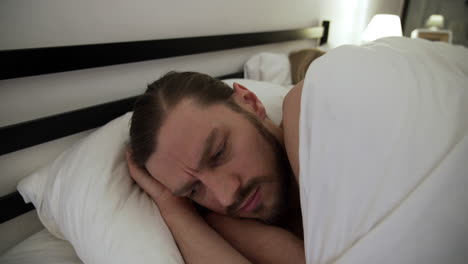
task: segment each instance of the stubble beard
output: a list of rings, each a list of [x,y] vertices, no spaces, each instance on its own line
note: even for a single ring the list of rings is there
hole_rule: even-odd
[[[290,190],[293,174],[286,152],[283,145],[264,125],[255,115],[243,109],[242,108],[239,112],[256,128],[258,132],[265,140],[274,155],[274,163],[276,175],[270,176],[261,176],[254,179],[238,193],[238,198],[234,204],[227,209],[227,214],[238,218],[237,212],[241,204],[248,196],[252,192],[259,186],[262,184],[274,184],[274,181],[278,181],[277,190],[274,190],[273,202],[271,208],[267,208],[264,204],[260,205],[253,213],[258,214],[257,219],[265,223],[273,225],[281,225],[286,220],[285,218],[291,195]]]

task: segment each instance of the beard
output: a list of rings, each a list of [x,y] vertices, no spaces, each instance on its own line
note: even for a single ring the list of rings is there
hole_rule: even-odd
[[[239,106],[234,108],[233,110],[240,113],[256,128],[258,132],[263,138],[268,145],[274,155],[274,159],[275,175],[267,176],[260,176],[253,179],[243,188],[236,193],[236,202],[227,208],[227,215],[235,217],[239,217],[237,213],[236,213],[244,200],[247,199],[249,194],[262,184],[267,184],[276,181],[278,182],[277,188],[272,206],[270,208],[266,208],[263,204],[256,209],[254,213],[259,215],[257,219],[268,224],[278,225],[282,224],[290,202],[291,192],[290,193],[293,175],[291,167],[284,146],[265,126],[256,116]]]

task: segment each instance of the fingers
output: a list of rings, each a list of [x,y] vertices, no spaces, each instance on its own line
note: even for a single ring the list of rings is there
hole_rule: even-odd
[[[136,164],[133,159],[131,150],[127,150],[126,154],[126,158],[129,172],[130,175],[135,181],[152,199],[157,205],[161,212],[165,212],[168,214],[173,214],[170,212],[175,212],[178,214],[182,212],[186,213],[189,209],[191,212],[194,208],[188,199],[174,196],[167,188],[150,175],[147,171]]]
[[[139,171],[139,168],[134,161],[132,157],[132,153],[131,150],[127,150],[126,153],[126,159],[130,175],[138,184],[138,179],[134,179],[140,177],[141,171]]]
[[[147,171],[139,167],[133,160],[132,155],[130,150],[127,150],[126,155],[127,163],[130,175],[140,187],[154,199],[157,199],[164,190],[165,187],[162,185],[155,179],[150,175],[149,175]]]
[[[126,152],[126,159],[128,167],[130,172],[135,170],[133,169],[137,166],[134,161],[132,157],[132,153],[130,149],[127,149]],[[133,179],[133,176],[131,172],[130,174],[132,177]]]

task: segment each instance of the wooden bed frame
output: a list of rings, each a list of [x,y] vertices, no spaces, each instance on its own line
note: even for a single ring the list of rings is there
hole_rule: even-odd
[[[291,30],[199,37],[127,42],[73,46],[28,49],[0,51],[0,80],[37,75],[113,65],[209,52],[304,39],[320,39],[320,45],[327,43],[330,21],[323,21],[322,26]],[[136,97],[124,99],[106,103],[3,127],[0,128],[0,155],[2,155],[56,139],[101,126],[127,112],[132,110]],[[25,204],[21,196],[17,191],[0,198],[0,224],[34,209],[33,204]],[[217,77],[221,79],[232,78],[243,78],[243,72],[239,72]],[[30,131],[35,131],[31,135]]]

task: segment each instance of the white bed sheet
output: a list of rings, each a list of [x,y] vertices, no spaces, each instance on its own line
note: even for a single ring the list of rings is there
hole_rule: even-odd
[[[82,264],[81,260],[79,259],[70,243],[64,240],[59,239],[52,235],[45,228],[37,233],[31,236],[6,252],[0,258],[0,263],[5,264],[78,264]]]
[[[455,146],[452,150],[437,167],[408,197],[399,207],[352,247],[339,258],[336,264],[355,263],[432,263],[436,264],[441,263],[461,264],[468,263],[468,170],[468,135],[463,140]]]
[[[466,263],[468,255],[468,154],[468,49],[447,44],[401,38],[387,38],[361,47],[345,46],[332,50],[318,59],[310,66],[305,81],[302,95],[300,129],[300,182],[305,244],[307,263]]]

